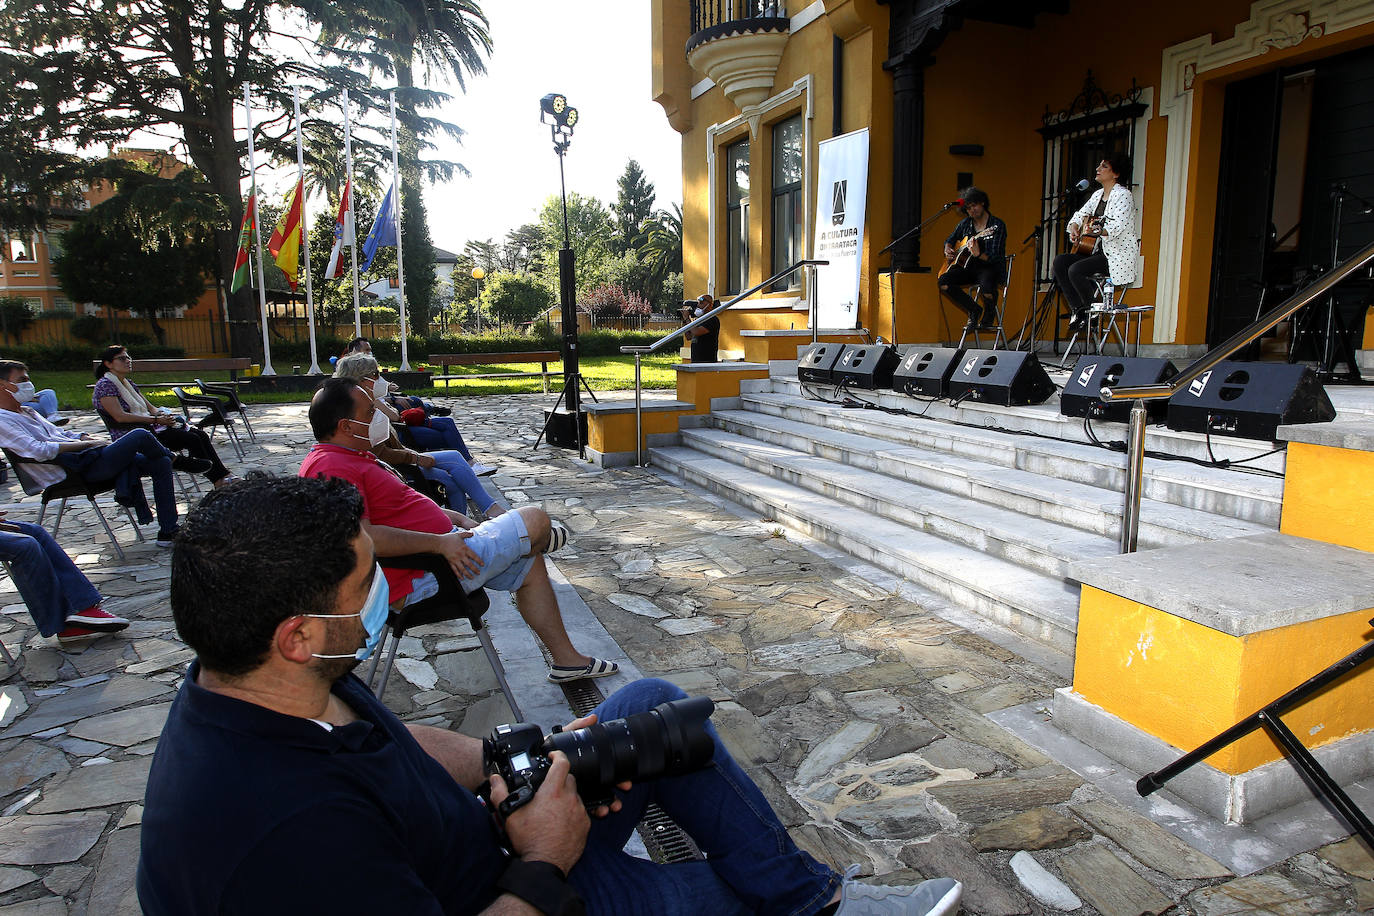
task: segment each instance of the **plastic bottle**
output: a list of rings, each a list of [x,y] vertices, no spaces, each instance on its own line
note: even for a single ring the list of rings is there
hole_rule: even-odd
[[[1114,297],[1114,284],[1109,277],[1103,284],[1103,302],[1104,308],[1109,309],[1113,308],[1115,300]]]

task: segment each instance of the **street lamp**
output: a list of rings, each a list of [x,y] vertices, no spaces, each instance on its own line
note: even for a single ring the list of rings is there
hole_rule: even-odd
[[[475,266],[471,272],[471,276],[477,283],[477,297],[476,304],[477,328],[479,335],[482,331],[481,316],[481,304],[480,300],[481,292],[481,282],[486,275],[484,270],[479,266]]]
[[[550,124],[553,146],[559,162],[564,235],[564,245],[558,252],[560,297],[564,346],[563,359],[565,382],[559,398],[552,409],[546,410],[546,421],[534,447],[548,434],[550,444],[559,445],[575,444],[580,456],[585,458],[584,414],[580,406],[580,390],[584,387],[594,402],[597,398],[579,372],[577,341],[578,332],[575,299],[575,275],[568,220],[564,160],[574,128],[580,120],[577,109],[569,105],[565,96],[559,93],[549,93],[540,100],[540,122]],[[561,417],[571,417],[571,436],[557,428],[550,434],[551,425]],[[566,413],[559,415],[559,402],[564,405]]]

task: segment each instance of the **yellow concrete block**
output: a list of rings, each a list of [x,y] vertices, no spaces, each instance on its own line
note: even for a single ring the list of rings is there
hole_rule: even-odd
[[[1080,603],[1073,691],[1139,729],[1186,751],[1197,746],[1272,701],[1365,643],[1370,609],[1237,637],[1086,585]],[[1374,727],[1374,707],[1368,702],[1374,687],[1374,668],[1365,667],[1283,716],[1284,722],[1310,749]],[[1264,732],[1256,732],[1207,759],[1213,767],[1235,776],[1283,756],[1279,746]]]
[[[631,452],[636,450],[635,435],[635,413],[629,412],[609,414],[588,414],[588,446],[602,453]],[[647,411],[643,413],[643,431],[645,436],[662,433],[675,433],[678,428],[678,418],[689,411],[677,411]]]
[[[737,397],[740,392],[740,382],[745,379],[761,379],[769,377],[766,365],[754,370],[733,369],[718,371],[678,371],[677,376],[678,399],[695,405],[694,413],[702,414],[710,412],[711,398]]]
[[[1374,452],[1290,441],[1287,452],[1284,496],[1280,529],[1283,533],[1374,552],[1374,456]]]

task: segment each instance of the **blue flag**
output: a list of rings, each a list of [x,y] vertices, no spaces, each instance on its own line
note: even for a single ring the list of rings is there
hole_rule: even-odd
[[[397,244],[398,230],[393,192],[394,184],[388,189],[380,207],[378,215],[363,245],[365,261],[361,268],[362,272],[368,270],[380,246],[393,246]]]

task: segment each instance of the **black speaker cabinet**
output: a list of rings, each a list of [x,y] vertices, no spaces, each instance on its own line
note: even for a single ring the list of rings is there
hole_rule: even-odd
[[[851,344],[844,347],[833,368],[833,379],[836,385],[846,381],[850,387],[867,389],[890,388],[892,384],[893,374],[900,360],[897,350],[893,346],[881,344]]]
[[[823,343],[819,342],[809,345],[799,358],[798,377],[801,382],[823,383],[829,384],[834,382],[833,369],[845,345],[838,343]]]
[[[1273,441],[1279,425],[1332,421],[1337,413],[1311,367],[1284,363],[1223,361],[1174,395],[1168,402],[1167,426],[1172,429]]]
[[[1062,415],[1123,422],[1128,422],[1131,405],[1130,401],[1103,402],[1099,394],[1103,387],[1117,388],[1163,383],[1178,374],[1176,366],[1169,359],[1094,355],[1084,355],[1078,359],[1062,392],[1060,406]],[[1155,420],[1162,418],[1168,403],[1161,399],[1146,402],[1148,415]]]
[[[949,378],[948,392],[950,397],[986,402],[1006,406],[1019,406],[1042,403],[1054,392],[1055,386],[1040,363],[1035,353],[1004,350],[983,350],[975,349],[966,351]]]
[[[578,426],[574,426],[574,416],[564,408],[555,411],[551,408],[545,408],[544,413],[547,431],[546,438],[548,444],[555,447],[576,449],[578,445],[577,435],[580,430],[582,444],[587,443],[587,411],[579,411],[577,415]]]
[[[961,349],[918,346],[913,346],[907,349],[893,375],[892,388],[897,392],[933,398],[943,397],[947,395],[949,378],[965,351]]]

